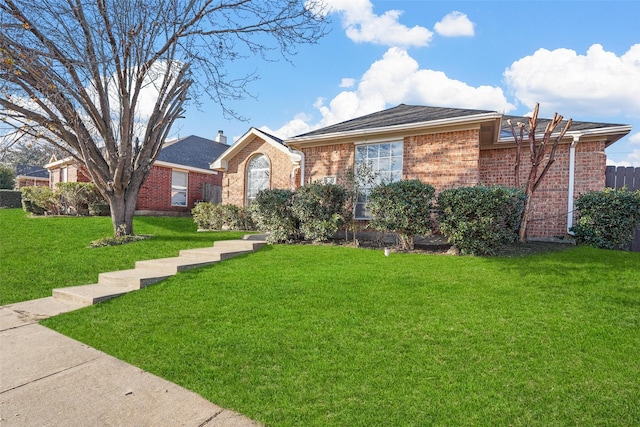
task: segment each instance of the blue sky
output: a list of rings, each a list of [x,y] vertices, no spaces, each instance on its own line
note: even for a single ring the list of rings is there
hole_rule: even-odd
[[[205,102],[199,109],[189,106],[185,117],[174,126],[174,137],[193,134],[213,139],[220,128],[233,141],[253,126],[285,138],[403,103],[421,105],[487,109],[518,115],[527,114],[539,101],[541,117],[550,117],[556,112],[576,120],[633,125],[630,135],[607,148],[608,164],[640,166],[640,1],[491,1],[361,0],[327,0],[330,5],[331,32],[316,45],[301,47],[291,61],[267,62],[250,59],[231,67],[257,71],[261,78],[248,88],[257,97],[230,104],[238,113],[249,118],[248,122],[226,120],[218,106]]]

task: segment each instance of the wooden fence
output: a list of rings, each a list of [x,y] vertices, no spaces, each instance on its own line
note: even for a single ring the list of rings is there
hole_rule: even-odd
[[[636,168],[632,167],[624,167],[606,166],[606,187],[619,189],[625,186],[631,191],[640,190],[640,167]],[[636,252],[640,252],[640,226],[636,231],[635,236],[630,246],[630,250]]]
[[[222,187],[207,183],[203,183],[203,189],[202,193],[204,202],[209,202],[215,204],[221,203],[222,199]]]

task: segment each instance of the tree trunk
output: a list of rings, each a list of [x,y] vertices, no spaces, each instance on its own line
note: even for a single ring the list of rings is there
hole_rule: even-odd
[[[108,200],[110,205],[112,222],[114,230],[114,236],[134,235],[133,220],[137,199],[138,191],[128,191],[126,190],[117,192],[115,191],[108,195]]]

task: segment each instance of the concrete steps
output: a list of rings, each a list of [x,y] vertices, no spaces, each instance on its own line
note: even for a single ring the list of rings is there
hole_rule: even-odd
[[[54,300],[84,307],[98,303],[157,283],[182,271],[213,264],[235,256],[255,251],[266,244],[264,235],[247,235],[241,240],[215,241],[213,247],[195,249],[181,250],[178,257],[137,261],[134,269],[100,273],[97,284],[86,285],[54,289],[52,293]]]

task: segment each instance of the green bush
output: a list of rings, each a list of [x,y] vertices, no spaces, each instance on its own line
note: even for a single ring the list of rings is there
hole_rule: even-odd
[[[56,186],[60,194],[60,202],[63,209],[63,213],[75,215],[88,215],[92,212],[97,213],[103,213],[105,209],[106,201],[94,183],[82,182],[67,182],[63,183],[57,183]]]
[[[285,242],[297,239],[299,238],[299,221],[292,210],[294,191],[283,189],[261,190],[250,206],[251,216],[258,229],[262,231],[270,233],[267,239],[269,243]]]
[[[50,214],[57,215],[61,213],[60,196],[59,191],[53,191],[47,186],[30,186],[21,188],[22,196],[22,205],[24,210],[35,215],[44,215],[45,213]]]
[[[0,189],[4,189],[11,190],[15,187],[15,173],[13,169],[7,166],[0,164]]]
[[[193,218],[199,229],[210,230],[253,230],[255,227],[252,221],[248,209],[229,204],[214,204],[207,202],[201,202],[196,205],[192,211]]]
[[[293,197],[292,210],[294,214],[300,222],[300,231],[304,239],[317,242],[329,240],[336,232],[343,222],[343,218],[344,208],[347,197],[347,192],[343,187],[333,184],[314,183],[300,187]]]
[[[526,197],[523,191],[499,186],[477,186],[443,190],[437,197],[439,229],[462,254],[479,255],[492,255],[502,244],[516,241]]]
[[[640,190],[633,192],[624,189],[606,189],[602,191],[594,191],[582,194],[577,199],[576,206],[578,217],[575,226],[570,229],[574,232],[578,243],[606,249],[625,249],[633,238],[635,230],[640,223]]]
[[[17,208],[21,207],[21,192],[16,190],[12,190],[0,189],[0,208]]]
[[[374,188],[369,195],[368,207],[373,217],[370,226],[379,231],[389,231],[397,233],[402,247],[406,249],[414,249],[414,235],[426,235],[432,231],[431,210],[435,189],[431,185],[423,183],[418,180],[403,180],[390,183],[384,183]]]

